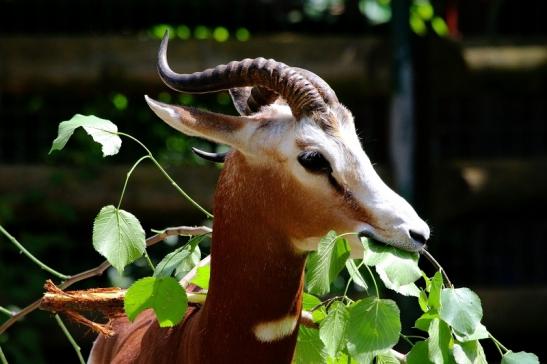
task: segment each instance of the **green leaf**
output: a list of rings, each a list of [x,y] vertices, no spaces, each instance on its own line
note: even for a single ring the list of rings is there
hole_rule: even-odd
[[[196,274],[194,278],[189,282],[200,287],[204,289],[208,289],[209,287],[210,271],[210,264],[206,264],[197,268]]]
[[[435,364],[430,361],[429,357],[428,344],[428,340],[422,341],[416,343],[411,350],[407,355],[407,364]]]
[[[350,314],[350,321],[347,328],[348,348],[349,352],[353,356],[364,353],[384,350],[389,349],[398,342],[401,329],[400,312],[394,301],[369,297],[362,300],[358,301],[349,308]]]
[[[461,342],[465,342],[470,341],[485,339],[489,337],[489,333],[485,326],[480,323],[479,323],[476,328],[475,332],[469,335],[461,334],[458,331],[454,330],[454,335],[457,340]]]
[[[198,245],[196,245],[193,250],[189,257],[185,259],[176,267],[175,272],[175,276],[181,278],[189,272],[200,262],[201,258],[201,253],[200,249]]]
[[[415,323],[415,327],[423,331],[427,332],[431,323],[432,319],[439,318],[439,315],[436,310],[431,310],[424,313],[417,319]]]
[[[535,354],[526,352],[516,352],[508,351],[502,358],[501,364],[539,364],[539,358]]]
[[[361,239],[365,249],[365,264],[375,266],[379,276],[387,287],[401,294],[406,295],[419,296],[419,291],[415,285],[410,285],[422,276],[421,271],[418,266],[418,261],[419,255],[416,253],[408,252],[389,246],[375,243],[365,238]]]
[[[436,364],[440,364],[455,363],[450,349],[453,340],[450,328],[446,323],[435,317],[431,322],[428,332],[429,334],[428,345],[429,359]]]
[[[315,309],[312,313],[312,317],[315,322],[319,322],[327,316],[326,311],[324,306],[320,306],[321,302],[319,298],[307,293],[303,293],[303,310],[310,311],[315,308]]]
[[[400,294],[406,296],[419,297],[420,291],[420,289],[414,283],[410,283],[410,284],[400,286],[396,291]]]
[[[145,233],[137,218],[128,212],[109,205],[101,209],[94,221],[92,242],[95,250],[105,257],[121,274],[125,266],[138,259],[142,256],[146,248]]]
[[[358,268],[353,259],[348,259],[345,264],[348,272],[354,283],[366,290],[368,286],[364,278],[361,274]]]
[[[160,277],[171,276],[177,267],[184,262],[188,258],[192,256],[193,250],[191,246],[186,245],[178,248],[173,251],[165,256],[156,266],[153,276],[156,277]]]
[[[428,298],[427,294],[424,290],[420,290],[420,292],[418,298],[418,302],[420,307],[423,312],[427,312],[429,309],[428,302]]]
[[[475,340],[464,343],[460,343],[454,344],[453,353],[455,360],[457,364],[488,364],[484,351],[482,347],[479,342]]]
[[[388,352],[383,352],[385,353],[381,353],[376,356],[376,364],[400,364],[400,362],[392,353]]]
[[[130,321],[134,321],[139,314],[146,309],[151,308],[155,313],[159,323],[160,327],[171,327],[182,321],[187,308],[187,298],[186,293],[177,280],[171,277],[146,277],[135,282],[127,291],[124,300],[124,310]]]
[[[309,311],[317,307],[321,304],[321,300],[319,298],[308,293],[303,293],[303,297],[302,306],[304,310]]]
[[[168,254],[158,263],[154,272],[154,277],[171,276],[174,271],[176,275],[183,275],[187,273],[199,262],[201,255],[198,244],[203,240],[204,236],[199,236],[191,239],[183,246],[180,247]]]
[[[296,364],[323,364],[326,360],[326,355],[323,344],[319,336],[319,331],[315,329],[300,326],[297,341],[295,353],[293,361]]]
[[[439,310],[441,305],[441,292],[443,284],[443,279],[441,271],[437,271],[431,281],[430,292],[429,294],[428,305],[432,308]]]
[[[327,353],[330,357],[335,358],[338,351],[342,348],[345,343],[345,336],[349,318],[349,311],[343,303],[339,301],[335,301],[330,305],[327,317],[321,321],[319,333],[321,339],[324,344]]]
[[[117,134],[118,130],[116,125],[110,121],[93,116],[86,116],[77,114],[69,120],[61,122],[58,129],[58,136],[53,142],[52,146],[49,153],[50,154],[55,150],[62,150],[74,132],[75,128],[82,127],[92,137],[95,142],[101,144],[103,156],[116,155],[121,147],[121,139]]]
[[[308,258],[306,277],[308,291],[314,294],[321,295],[327,294],[330,290],[330,285],[343,268],[350,253],[349,245],[345,239],[336,239],[336,232],[330,231],[327,235],[320,240],[317,252],[312,252]]]
[[[474,292],[467,288],[460,288],[456,289],[450,288],[441,290],[441,307],[439,313],[442,320],[443,320],[463,335],[470,335],[474,333],[482,318],[483,313],[481,303],[479,298]]]
[[[355,359],[357,358],[349,357],[346,353],[342,352],[339,352],[337,357],[336,358],[332,358],[328,357],[326,363],[329,364],[371,364],[372,362],[373,357],[371,356],[369,360],[361,360],[364,358],[359,358],[360,360]]]

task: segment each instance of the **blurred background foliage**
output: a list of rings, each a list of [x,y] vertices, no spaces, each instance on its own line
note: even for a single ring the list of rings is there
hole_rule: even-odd
[[[192,72],[235,59],[264,56],[315,71],[331,84],[341,100],[354,114],[366,150],[384,178],[393,185],[393,171],[389,151],[390,100],[394,92],[393,6],[400,0],[241,0],[233,1],[159,0],[77,1],[0,0],[0,222],[36,255],[67,275],[92,267],[103,260],[91,249],[91,221],[101,207],[117,201],[128,165],[142,154],[138,146],[124,141],[121,154],[103,160],[98,146],[82,133],[77,133],[63,152],[47,155],[59,123],[76,113],[91,114],[114,121],[120,129],[141,139],[160,159],[178,181],[199,202],[210,207],[218,169],[192,155],[191,145],[208,151],[223,148],[199,139],[185,137],[158,121],[143,102],[143,93],[163,101],[235,114],[227,92],[208,95],[176,94],[161,84],[155,72],[155,57],[160,38],[168,29],[173,40],[168,55],[176,71]],[[547,291],[545,262],[547,241],[547,103],[547,5],[546,1],[488,0],[412,0],[407,2],[413,77],[415,139],[414,204],[434,229],[430,247],[457,283],[472,287],[482,296],[486,323],[507,346],[546,356],[541,334],[546,323]],[[150,165],[138,168],[126,192],[125,208],[139,217],[146,229],[203,223],[203,217],[189,206]],[[63,335],[48,313],[36,312],[10,329],[0,342],[11,363],[74,362]],[[0,306],[16,309],[37,299],[47,275],[25,259],[4,238],[0,237]],[[105,277],[81,283],[78,288],[126,284],[147,272],[139,261],[121,277],[110,271]],[[81,327],[71,326],[86,352],[94,336]],[[151,258],[158,260],[178,242],[174,240],[153,249]],[[334,283],[337,289],[345,288],[344,276]]]

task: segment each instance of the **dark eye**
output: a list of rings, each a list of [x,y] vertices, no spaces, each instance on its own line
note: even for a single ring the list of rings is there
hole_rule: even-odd
[[[332,171],[330,164],[326,159],[320,152],[314,151],[306,151],[302,153],[297,158],[299,162],[304,168],[310,172],[315,173],[331,173]]]

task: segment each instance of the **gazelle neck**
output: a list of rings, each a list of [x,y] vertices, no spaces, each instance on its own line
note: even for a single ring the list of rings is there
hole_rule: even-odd
[[[277,215],[285,213],[279,203],[283,198],[282,187],[265,185],[266,181],[278,181],[270,175],[253,174],[241,156],[234,155],[228,163],[220,178],[215,197],[215,215],[211,256],[211,276],[208,297],[200,314],[198,326],[205,331],[203,337],[205,347],[217,347],[222,358],[211,357],[211,351],[204,354],[213,363],[219,358],[228,363],[232,354],[241,362],[255,362],[290,363],[293,354],[298,330],[298,321],[300,317],[304,267],[306,256],[294,250],[289,237],[277,222],[284,219]],[[263,171],[267,174],[275,172]]]

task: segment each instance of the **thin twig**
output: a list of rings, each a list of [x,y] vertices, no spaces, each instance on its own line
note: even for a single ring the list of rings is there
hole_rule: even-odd
[[[0,349],[0,360],[1,364],[8,364],[8,362],[3,352],[1,346]]]
[[[165,177],[166,177],[171,184],[183,197],[198,209],[204,213],[208,218],[213,218],[213,215],[200,205],[194,200],[175,182],[161,165],[155,158],[149,149],[140,141],[136,138],[128,134],[122,132],[118,132],[114,134],[126,137],[132,140],[138,144],[147,152],[149,157],[151,160]]]
[[[428,259],[437,270],[441,271],[442,274],[444,278],[446,285],[451,288],[454,288],[454,286],[450,280],[447,274],[443,268],[438,262],[427,250],[423,249],[419,252],[423,255]]]
[[[2,225],[0,225],[0,232],[4,234],[19,250],[41,268],[46,271],[55,276],[61,279],[65,280],[70,278],[70,276],[65,275],[49,267],[49,266],[42,262],[33,255],[14,237],[6,231]]]
[[[151,246],[163,240],[167,237],[177,235],[188,236],[208,234],[213,231],[207,226],[195,227],[179,226],[179,227],[168,228],[159,233],[148,238],[146,241],[147,246]],[[58,286],[59,288],[63,290],[80,281],[93,277],[102,275],[111,265],[108,261],[105,261],[96,267],[74,275],[69,278]],[[0,326],[0,335],[4,332],[16,322],[36,309],[40,306],[41,299],[38,299],[15,314]]]
[[[80,364],[85,364],[85,361],[81,353],[81,349],[80,347],[75,340],[68,330],[58,314],[56,314],[55,317],[56,320],[61,329],[73,347],[76,352],[77,355],[80,362]]]
[[[0,312],[1,312],[11,317],[12,315],[13,317],[13,312],[1,306],[0,307]]]

